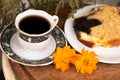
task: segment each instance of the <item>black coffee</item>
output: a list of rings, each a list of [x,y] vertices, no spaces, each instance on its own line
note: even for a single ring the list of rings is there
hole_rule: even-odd
[[[25,32],[29,34],[40,34],[45,32],[49,30],[50,28],[50,23],[44,18],[37,16],[29,16],[24,18],[20,21],[19,25],[20,29]]]

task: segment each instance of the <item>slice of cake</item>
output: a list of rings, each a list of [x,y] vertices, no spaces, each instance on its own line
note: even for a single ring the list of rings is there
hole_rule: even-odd
[[[82,15],[81,15],[77,18],[75,18],[74,22],[74,26],[73,26],[76,33],[79,41],[80,41],[86,45],[90,47],[102,46],[106,47],[110,47],[119,46],[120,44],[120,9],[118,7],[109,5],[104,5],[106,6],[101,6],[93,8],[92,10]]]

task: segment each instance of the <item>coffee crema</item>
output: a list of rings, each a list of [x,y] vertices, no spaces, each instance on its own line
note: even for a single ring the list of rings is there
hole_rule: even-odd
[[[50,29],[50,25],[49,21],[42,17],[34,15],[30,16],[28,16],[24,18],[20,21],[19,26],[20,30],[21,30],[26,33],[31,34],[41,34],[46,32]]]

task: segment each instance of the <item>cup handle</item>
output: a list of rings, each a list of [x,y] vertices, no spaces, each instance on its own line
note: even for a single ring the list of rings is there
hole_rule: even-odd
[[[58,16],[54,15],[51,17],[53,17],[54,23],[54,27],[53,28],[56,26],[59,20]]]

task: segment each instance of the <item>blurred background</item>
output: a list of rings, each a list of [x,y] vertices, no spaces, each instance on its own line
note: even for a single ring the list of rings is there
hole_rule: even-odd
[[[102,0],[96,0],[96,3],[106,4],[119,5],[120,1],[120,0],[106,0],[100,1]],[[87,0],[83,0],[85,1]]]
[[[0,33],[1,31],[4,27],[6,25],[12,21],[14,21],[15,17],[18,13],[30,8],[39,9],[43,9],[49,11],[50,8],[55,8],[52,10],[55,10],[55,13],[53,14],[57,14],[57,12],[58,12],[60,8],[64,8],[64,5],[68,5],[71,9],[71,13],[74,13],[76,9],[80,8],[84,3],[93,4],[97,3],[98,4],[110,4],[118,6],[120,6],[120,0],[0,0]],[[5,80],[4,77],[2,69],[2,53],[0,49],[0,80]]]

